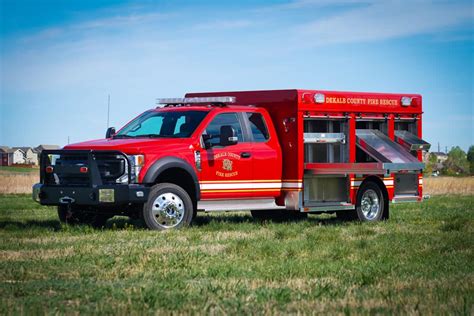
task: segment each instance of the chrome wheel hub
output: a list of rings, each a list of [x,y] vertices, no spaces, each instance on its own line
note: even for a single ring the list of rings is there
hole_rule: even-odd
[[[366,219],[371,220],[372,220],[377,217],[378,214],[380,210],[380,206],[379,199],[377,194],[374,190],[370,189],[364,192],[362,196],[361,203],[361,208],[362,212]]]
[[[171,228],[177,226],[183,219],[185,211],[184,204],[181,198],[177,195],[173,193],[165,193],[160,195],[154,200],[152,208],[152,213],[155,220],[157,224],[165,228]]]

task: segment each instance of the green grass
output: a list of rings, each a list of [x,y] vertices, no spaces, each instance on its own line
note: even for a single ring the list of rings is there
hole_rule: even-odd
[[[35,172],[39,173],[38,168],[34,167],[33,168],[25,167],[7,166],[0,166],[0,171],[14,172],[16,173],[20,172],[21,173]]]
[[[151,314],[160,313],[238,314],[313,313],[376,314],[457,314],[472,315],[474,311],[474,228],[473,196],[461,197],[436,197],[421,204],[392,205],[390,221],[376,224],[343,223],[330,216],[311,216],[307,221],[284,223],[255,223],[247,213],[200,214],[194,227],[178,231],[156,232],[133,227],[125,218],[111,218],[106,229],[98,230],[86,226],[72,227],[59,225],[54,209],[36,205],[25,195],[0,196],[0,314],[61,313]]]

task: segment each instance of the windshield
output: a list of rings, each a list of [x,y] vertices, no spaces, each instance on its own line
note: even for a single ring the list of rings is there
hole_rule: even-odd
[[[207,111],[149,111],[144,113],[129,123],[116,134],[113,138],[150,137],[168,137],[183,138],[188,137],[192,134],[199,124],[207,114]]]

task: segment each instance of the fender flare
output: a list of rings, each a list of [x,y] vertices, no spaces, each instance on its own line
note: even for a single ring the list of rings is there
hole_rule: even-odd
[[[200,187],[197,175],[195,171],[191,165],[183,159],[175,157],[164,157],[154,162],[147,171],[143,179],[143,183],[151,184],[155,183],[156,179],[165,171],[171,168],[178,168],[182,169],[188,173],[191,177],[194,183],[196,195],[196,199],[200,201]]]

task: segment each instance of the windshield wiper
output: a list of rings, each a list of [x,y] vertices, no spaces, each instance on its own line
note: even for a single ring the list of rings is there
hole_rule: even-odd
[[[115,135],[114,134],[113,139],[126,138],[132,138],[136,137],[134,136],[123,134],[119,135]]]
[[[153,138],[166,137],[161,135],[156,134],[152,134],[134,135],[135,136],[124,134],[120,134],[122,135],[116,135],[113,137],[114,139],[125,138]]]
[[[156,138],[163,137],[162,135],[156,134],[142,134],[144,135],[139,135],[135,137],[141,137]]]

